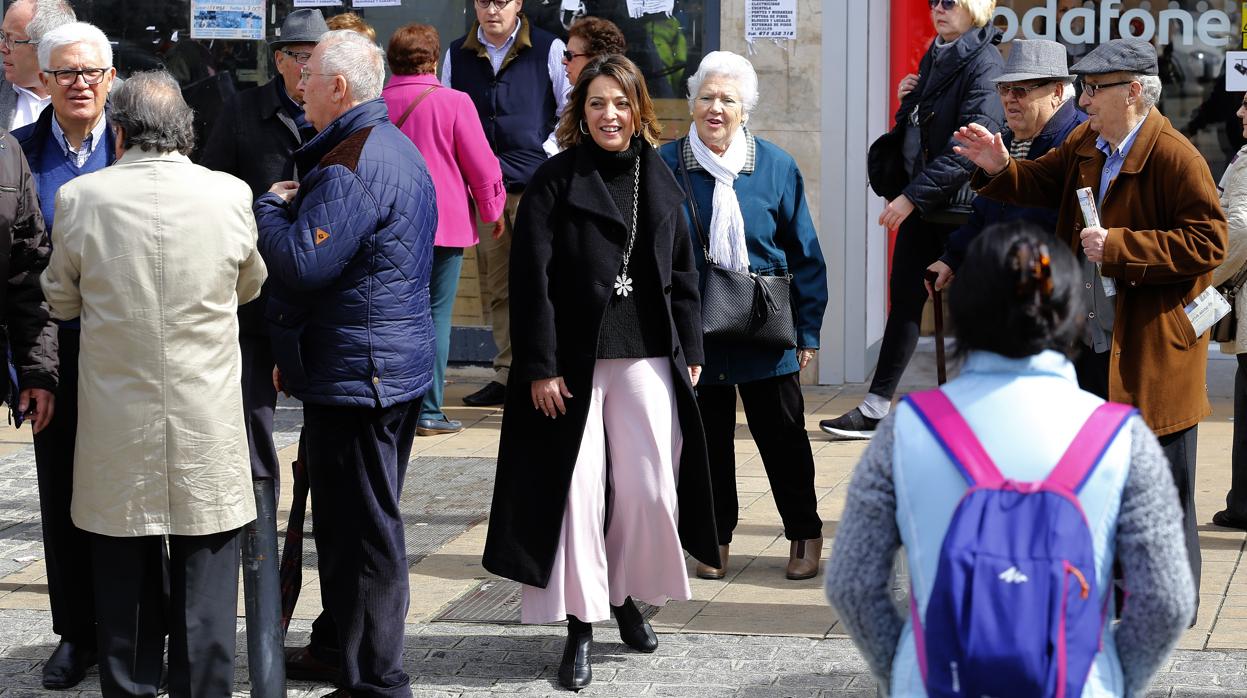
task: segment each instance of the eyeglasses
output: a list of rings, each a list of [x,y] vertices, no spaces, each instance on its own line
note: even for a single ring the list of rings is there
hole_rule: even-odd
[[[1005,84],[997,84],[996,89],[999,96],[1003,99],[1006,95],[1010,95],[1015,99],[1020,101],[1029,95],[1033,91],[1051,84],[1054,81],[1046,81],[1040,83],[1027,86],[1017,85],[1010,86]]]
[[[300,71],[300,80],[305,82],[308,81],[309,77],[313,75],[328,76],[337,76],[338,74],[315,72],[311,71],[305,66]]]
[[[483,10],[490,8],[491,6],[495,9],[500,11],[506,8],[513,0],[475,0],[476,7]]]
[[[569,50],[564,50],[562,55],[565,60],[569,62],[573,60],[578,57],[592,57],[593,54],[585,53],[575,53]]]
[[[11,51],[16,45],[36,45],[40,42],[32,39],[16,39],[6,32],[0,31],[0,45],[2,45]]]
[[[87,68],[78,70],[56,70],[42,71],[45,73],[54,76],[55,81],[58,85],[65,86],[71,86],[75,84],[80,76],[86,85],[95,85],[101,83],[109,68]]]
[[[951,12],[958,4],[959,0],[929,0],[929,6],[933,11],[937,6],[942,8],[945,12]]]
[[[1097,93],[1106,88],[1114,87],[1124,85],[1128,85],[1134,81],[1128,80],[1110,83],[1093,84],[1080,79],[1080,83],[1083,89],[1084,93],[1091,97],[1095,97]]]
[[[310,52],[297,52],[287,49],[279,49],[279,51],[293,59],[297,64],[304,65],[310,60],[312,53]]]

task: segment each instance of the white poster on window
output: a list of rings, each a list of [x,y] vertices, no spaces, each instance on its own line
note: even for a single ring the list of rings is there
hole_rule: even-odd
[[[355,8],[381,7],[388,6],[401,6],[401,0],[352,0],[352,6]]]
[[[219,39],[264,40],[265,0],[192,0],[190,6],[192,39]]]
[[[1227,92],[1247,92],[1247,51],[1227,51],[1226,56],[1226,67],[1225,71]]]
[[[757,39],[791,40],[796,38],[797,0],[746,0],[745,14],[746,20],[746,40],[751,45]]]
[[[314,7],[337,6],[342,6],[342,0],[294,0],[294,7]]]
[[[674,8],[674,0],[626,0],[630,18],[640,18],[648,14],[662,13],[667,15],[671,14]]]

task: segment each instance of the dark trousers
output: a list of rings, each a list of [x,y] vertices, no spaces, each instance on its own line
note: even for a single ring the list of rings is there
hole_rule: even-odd
[[[239,555],[239,538],[237,530],[200,536],[167,536],[159,536],[117,537],[92,534],[92,559],[96,578],[95,597],[99,614],[98,637],[101,690],[106,697],[134,696],[155,697],[159,690],[165,631],[169,632],[169,695],[175,698],[218,698],[231,695],[233,690]]]
[[[1202,560],[1198,535],[1194,494],[1196,469],[1197,425],[1183,430],[1157,437],[1170,466],[1170,470],[1179,498],[1179,502],[1183,512],[1183,530],[1192,577],[1195,585],[1197,606]],[[1108,400],[1108,373],[1109,363],[1108,352],[1096,353],[1085,347],[1074,362],[1080,388]]]
[[[1226,498],[1226,510],[1232,518],[1242,521],[1247,520],[1247,354],[1237,354],[1238,364],[1234,381],[1234,417],[1231,462],[1231,487]]]
[[[696,389],[706,437],[718,534],[721,545],[730,543],[737,523],[739,506],[736,486],[734,440],[737,390],[743,404],[749,429],[757,445],[784,528],[786,539],[803,540],[821,537],[822,529],[814,487],[814,465],[810,443],[805,427],[804,403],[797,372],[785,375],[736,385],[701,385]]]
[[[900,380],[916,348],[919,337],[922,312],[928,297],[923,280],[926,268],[938,259],[943,252],[949,236],[956,226],[925,222],[914,212],[899,227],[893,254],[889,285],[890,308],[885,326],[876,367],[869,392],[890,399],[894,395]]]
[[[70,513],[73,485],[73,470],[77,426],[79,329],[62,327],[59,331],[60,376],[53,418],[47,427],[34,436],[34,442],[49,598],[54,632],[64,639],[89,646],[94,643],[96,618],[92,588],[90,536],[73,524]]]
[[[420,399],[386,408],[343,407],[306,404],[304,434],[323,607],[334,623],[340,650],[340,686],[359,696],[410,697],[409,677],[402,668],[403,639],[409,596],[405,542],[399,499],[419,415]]]

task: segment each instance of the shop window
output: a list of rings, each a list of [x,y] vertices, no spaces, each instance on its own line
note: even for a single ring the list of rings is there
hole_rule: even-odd
[[[1163,86],[1159,109],[1179,129],[1185,131],[1210,164],[1214,176],[1218,178],[1233,154],[1244,144],[1241,121],[1234,114],[1241,102],[1239,93],[1226,93],[1224,69],[1226,51],[1242,49],[1240,4],[1187,0],[998,0],[995,22],[1006,34],[1000,50],[1007,53],[1009,40],[1016,38],[1052,38],[1066,45],[1071,61],[1075,61],[1104,39],[1132,36],[1149,40],[1157,47],[1160,77]]]
[[[265,42],[228,40],[191,40],[189,30],[190,0],[70,0],[81,20],[98,25],[114,43],[115,63],[122,78],[136,71],[165,67],[179,80],[189,103],[195,108],[200,139],[213,122],[224,100],[236,91],[267,82],[273,74],[271,53]],[[675,0],[671,14],[656,12],[630,17],[628,0],[583,0],[580,13],[563,12],[561,0],[526,0],[523,11],[535,24],[565,39],[566,29],[579,13],[603,17],[615,22],[628,39],[628,54],[645,73],[648,87],[668,128],[665,135],[672,138],[687,127],[686,82],[705,52],[718,48],[720,0]],[[475,19],[473,0],[405,0],[401,6],[354,9],[376,30],[382,47],[397,27],[410,22],[430,23],[440,31],[443,53],[450,42],[463,35]],[[281,20],[293,9],[293,0],[270,0],[266,5],[266,37],[274,36],[274,19]],[[319,7],[327,17],[351,10],[349,0],[342,7]]]

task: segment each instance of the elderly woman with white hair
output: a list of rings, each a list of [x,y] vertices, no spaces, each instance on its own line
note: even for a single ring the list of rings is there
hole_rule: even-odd
[[[960,127],[976,122],[994,133],[1002,130],[1006,115],[993,79],[1003,72],[1003,60],[997,48],[1001,32],[990,24],[996,0],[930,0],[930,16],[937,35],[918,65],[918,72],[901,79],[896,91],[900,102],[893,129],[873,144],[867,162],[872,188],[888,201],[878,223],[897,232],[889,281],[890,307],[873,378],[863,403],[841,416],[820,422],[821,430],[838,439],[871,439],[880,420],[889,413],[893,396],[917,345],[921,315],[928,296],[924,283],[925,270],[940,257],[952,233],[969,218],[974,195],[968,184],[974,165],[953,151],[953,135]]]
[[[78,415],[78,366],[80,326],[76,317],[58,322],[60,377],[54,397],[55,414],[49,424],[34,436],[46,568],[54,631],[62,640],[44,668],[43,684],[46,688],[67,689],[81,682],[87,668],[96,662],[95,616],[88,536],[71,520],[70,509],[74,479],[74,462]],[[60,187],[76,177],[105,168],[116,160],[114,137],[105,117],[105,107],[115,75],[111,45],[103,32],[91,24],[74,22],[62,25],[42,36],[38,45],[39,77],[52,102],[35,121],[12,132],[24,152],[34,178],[47,231],[54,230],[56,198]]]
[[[745,125],[759,98],[757,76],[748,59],[728,51],[709,52],[689,81],[689,102],[694,124],[687,137],[664,146],[660,153],[688,194],[685,207],[703,287],[711,266],[790,280],[790,306],[780,310],[792,314],[796,332],[787,346],[750,336],[707,335],[704,340],[705,365],[698,388],[698,400],[706,436],[720,549],[720,566],[697,565],[699,578],[723,579],[728,565],[728,550],[738,518],[734,447],[737,390],[768,477],[790,546],[787,579],[806,579],[817,575],[822,543],[822,527],[814,486],[814,463],[804,420],[804,405],[798,374],[816,353],[827,296],[826,267],[805,197],[803,177],[793,158],[779,147],[755,136]],[[701,303],[712,309],[719,302],[708,289]]]

